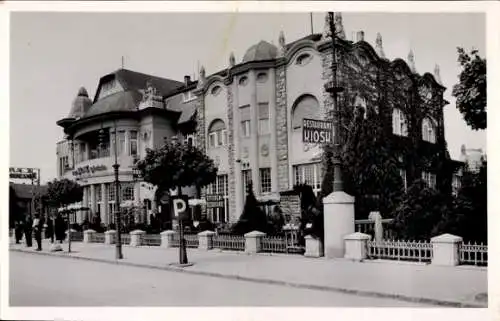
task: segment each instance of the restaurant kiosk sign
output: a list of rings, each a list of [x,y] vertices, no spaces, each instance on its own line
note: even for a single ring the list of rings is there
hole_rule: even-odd
[[[323,144],[332,142],[333,127],[333,123],[328,121],[309,119],[303,118],[302,131],[303,143]]]
[[[10,167],[9,170],[9,177],[12,179],[27,179],[36,180],[38,176],[38,169],[32,168],[24,168]]]

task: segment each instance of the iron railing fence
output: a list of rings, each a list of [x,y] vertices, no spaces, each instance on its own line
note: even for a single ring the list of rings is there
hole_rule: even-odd
[[[223,250],[245,251],[245,240],[244,236],[236,235],[223,234],[221,235],[214,235],[213,240],[213,248],[217,248]]]
[[[459,255],[461,264],[481,266],[488,266],[488,246],[482,243],[480,244],[468,242],[469,243],[462,243],[459,247]]]
[[[145,234],[143,238],[143,243],[141,243],[145,246],[160,246],[161,244],[161,235],[159,234]]]
[[[432,244],[428,242],[416,241],[407,241],[385,240],[380,242],[372,241],[368,241],[367,246],[367,256],[372,259],[384,259],[406,261],[429,262],[432,260],[433,251],[432,250]]]

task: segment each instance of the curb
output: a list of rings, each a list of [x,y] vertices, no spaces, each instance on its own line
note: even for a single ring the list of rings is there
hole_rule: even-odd
[[[342,293],[361,296],[391,299],[414,303],[420,303],[445,307],[464,308],[488,308],[487,303],[483,304],[463,302],[408,296],[407,295],[393,294],[363,290],[357,290],[337,287],[316,285],[268,279],[226,274],[214,272],[188,270],[182,267],[177,267],[168,264],[163,266],[103,259],[72,256],[65,253],[64,255],[44,252],[32,252],[24,250],[14,249],[9,249],[9,251],[23,253],[79,260],[96,262],[109,264],[120,265],[159,270],[214,277],[251,282],[256,283],[278,285],[289,287],[316,290],[322,291]]]

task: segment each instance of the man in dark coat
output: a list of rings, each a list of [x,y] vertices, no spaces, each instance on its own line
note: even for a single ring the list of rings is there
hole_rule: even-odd
[[[42,236],[43,222],[39,214],[35,214],[35,218],[33,221],[33,230],[35,234],[35,238],[37,243],[37,251],[41,251],[42,249]]]
[[[27,247],[31,247],[32,245],[32,229],[33,221],[30,216],[28,218],[24,226],[24,228],[26,244]]]
[[[20,244],[21,238],[22,240],[24,225],[23,227],[24,223],[22,220],[18,220],[20,221],[15,222],[15,232],[16,244]]]
[[[65,231],[66,225],[64,219],[60,216],[62,215],[58,214],[55,221],[55,227],[56,240],[60,242],[62,244],[65,238]]]

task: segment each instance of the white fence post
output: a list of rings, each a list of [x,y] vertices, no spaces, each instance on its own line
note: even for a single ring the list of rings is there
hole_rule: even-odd
[[[344,237],[345,245],[345,254],[344,258],[349,259],[361,261],[367,258],[367,243],[371,238],[371,236],[367,234],[357,232],[348,235]]]
[[[114,230],[107,230],[109,231],[105,231],[105,244],[109,245],[117,243],[116,242],[116,231]]]
[[[137,247],[142,245],[145,233],[145,231],[139,230],[135,230],[131,232],[130,233],[130,246],[132,246]]]
[[[215,234],[215,232],[208,230],[207,230],[197,234],[199,240],[198,249],[205,250],[211,250],[213,247],[213,238]]]
[[[433,252],[432,264],[437,265],[455,266],[459,264],[459,247],[463,240],[461,237],[450,234],[442,234],[431,239],[432,246]]]
[[[161,247],[164,248],[169,248],[173,247],[173,244],[174,236],[176,233],[175,231],[171,230],[167,230],[160,233],[161,237]]]
[[[95,230],[90,229],[83,231],[83,242],[86,243],[92,243],[94,240],[94,236],[96,232]]]
[[[323,244],[320,239],[310,235],[306,235],[305,238],[306,252],[305,250],[304,256],[309,257],[321,257],[324,255],[323,248]]]
[[[248,233],[244,234],[245,240],[245,252],[248,253],[257,253],[261,251],[262,245],[262,238],[267,234],[259,231],[253,231]]]

